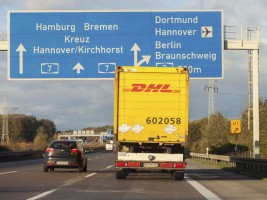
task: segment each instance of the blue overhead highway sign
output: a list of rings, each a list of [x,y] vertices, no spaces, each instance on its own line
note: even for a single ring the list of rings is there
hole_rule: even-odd
[[[98,11],[10,11],[9,16],[9,34],[8,71],[8,79],[49,79],[77,80],[94,79],[113,79],[116,66],[154,66],[175,67],[180,66],[189,68],[190,77],[196,79],[223,78],[223,36],[222,11]]]

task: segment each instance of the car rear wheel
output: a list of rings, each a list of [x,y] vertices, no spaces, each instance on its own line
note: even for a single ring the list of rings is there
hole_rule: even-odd
[[[48,168],[46,164],[44,164],[43,170],[44,172],[48,172]]]
[[[81,166],[82,167],[78,167],[78,172],[81,173],[83,172],[83,167]]]
[[[83,169],[84,172],[87,172],[87,163],[86,163]]]

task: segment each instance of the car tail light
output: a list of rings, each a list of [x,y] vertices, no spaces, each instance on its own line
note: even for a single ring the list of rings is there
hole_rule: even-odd
[[[54,151],[54,149],[52,148],[47,148],[45,151],[45,153],[50,153]]]
[[[71,149],[71,153],[76,153],[74,154],[80,155],[81,153],[82,152],[78,149]]]
[[[79,163],[75,162],[70,162],[70,166],[74,167],[78,167],[79,165]]]
[[[116,167],[127,167],[127,163],[125,162],[116,162]]]
[[[47,166],[54,166],[55,162],[53,161],[47,161]]]

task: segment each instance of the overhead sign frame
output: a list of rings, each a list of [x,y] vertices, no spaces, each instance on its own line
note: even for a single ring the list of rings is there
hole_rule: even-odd
[[[8,15],[9,44],[8,61],[8,80],[113,80],[116,66],[131,66],[188,67],[191,79],[223,79],[223,14],[221,10],[203,11],[80,11],[56,11],[10,11]]]

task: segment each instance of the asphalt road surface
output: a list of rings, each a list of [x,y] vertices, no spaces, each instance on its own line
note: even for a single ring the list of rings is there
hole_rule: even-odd
[[[191,200],[211,199],[213,200],[226,199],[247,200],[245,199],[256,200],[267,200],[267,181],[253,179],[233,173],[217,169],[191,160],[187,160],[188,164],[184,181],[174,181],[168,173],[135,173],[129,174],[125,180],[115,180],[114,161],[115,157],[113,153],[107,153],[101,152],[88,154],[88,171],[84,173],[80,173],[75,169],[57,169],[53,172],[44,173],[43,168],[42,159],[36,160],[0,163],[0,200],[18,200],[51,199],[78,200],[82,199],[99,200],[140,200],[144,199],[153,200],[172,200],[176,199]]]

